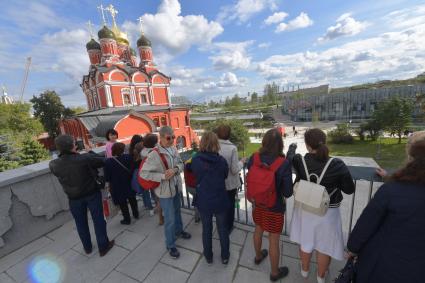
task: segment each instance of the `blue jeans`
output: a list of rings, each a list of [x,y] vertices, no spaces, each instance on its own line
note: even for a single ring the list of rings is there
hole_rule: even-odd
[[[177,193],[174,197],[170,198],[159,198],[161,208],[162,208],[164,219],[164,229],[166,241],[166,248],[168,249],[175,248],[175,243],[177,236],[183,232],[183,226],[181,214],[181,210],[180,193]]]
[[[93,194],[76,200],[69,200],[70,211],[74,218],[79,236],[85,250],[91,250],[92,248],[91,238],[88,224],[87,209],[89,209],[92,217],[99,251],[103,251],[107,249],[109,241],[107,235],[106,226],[106,222],[104,218],[101,193],[97,192]]]
[[[220,240],[221,250],[221,259],[229,259],[230,255],[229,248],[230,243],[229,242],[228,219],[228,212],[226,211],[219,213],[213,214],[200,211],[200,215],[202,223],[202,230],[203,252],[204,256],[208,259],[212,259],[213,255],[212,248],[212,242],[213,220],[213,215],[215,215],[216,219],[217,228]]]
[[[146,209],[151,210],[153,209],[151,197],[151,192],[147,190],[145,190],[143,189],[142,195],[143,203]]]

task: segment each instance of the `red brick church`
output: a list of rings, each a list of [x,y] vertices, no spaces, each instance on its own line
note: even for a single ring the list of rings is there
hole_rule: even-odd
[[[179,148],[190,147],[191,143],[198,140],[190,126],[189,109],[185,107],[173,107],[170,98],[170,84],[171,78],[159,71],[153,61],[153,54],[150,40],[142,33],[137,42],[137,48],[141,63],[137,64],[136,52],[131,48],[126,34],[120,31],[115,22],[116,11],[111,6],[104,10],[110,9],[113,21],[112,29],[108,28],[105,23],[98,33],[99,42],[92,38],[86,45],[87,50],[90,61],[89,73],[83,76],[81,87],[87,100],[88,112],[79,114],[72,118],[62,120],[59,125],[62,133],[71,134],[87,148],[103,145],[106,141],[105,136],[107,130],[113,128],[119,133],[119,140],[127,144],[134,134],[156,133],[161,126],[168,125],[174,129],[176,137],[176,144]]]

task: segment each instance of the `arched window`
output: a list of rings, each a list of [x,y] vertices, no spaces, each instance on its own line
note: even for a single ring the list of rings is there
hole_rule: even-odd
[[[122,87],[121,92],[123,103],[124,106],[128,106],[132,105],[131,98],[131,93],[129,88],[123,88]]]
[[[189,120],[187,114],[185,117],[185,126],[189,126]]]
[[[145,89],[139,89],[138,92],[139,94],[140,104],[145,104],[149,103],[147,101],[147,94]]]
[[[155,117],[153,118],[154,124],[158,127],[160,127],[159,118],[160,117]]]
[[[178,129],[180,128],[179,121],[178,117],[176,117],[174,118],[175,122],[175,128]]]
[[[161,126],[166,126],[167,124],[167,120],[165,116],[162,116],[161,119]]]

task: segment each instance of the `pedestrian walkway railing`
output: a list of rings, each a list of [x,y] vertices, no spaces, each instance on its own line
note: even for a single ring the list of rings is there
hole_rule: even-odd
[[[348,236],[365,206],[368,204],[376,191],[383,182],[382,178],[375,173],[376,168],[359,166],[347,166],[352,176],[356,186],[355,192],[351,195],[344,195],[344,200],[341,205],[341,215],[343,223],[343,231],[346,237]],[[252,214],[252,204],[247,200],[246,196],[245,177],[245,168],[242,173],[244,183],[238,191],[235,206],[235,221],[242,224],[254,226],[251,214]],[[293,196],[286,200],[287,209],[285,215],[285,225],[283,231],[283,235],[288,235],[288,228],[293,207]],[[192,196],[184,189],[182,196],[182,206],[187,209],[194,209],[192,202]]]

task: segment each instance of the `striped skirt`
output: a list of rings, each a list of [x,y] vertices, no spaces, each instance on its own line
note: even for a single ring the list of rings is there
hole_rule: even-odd
[[[282,233],[284,221],[284,214],[270,211],[268,209],[259,207],[255,207],[252,213],[253,219],[255,224],[259,226],[265,231],[269,232],[270,233],[275,233],[279,234]]]

